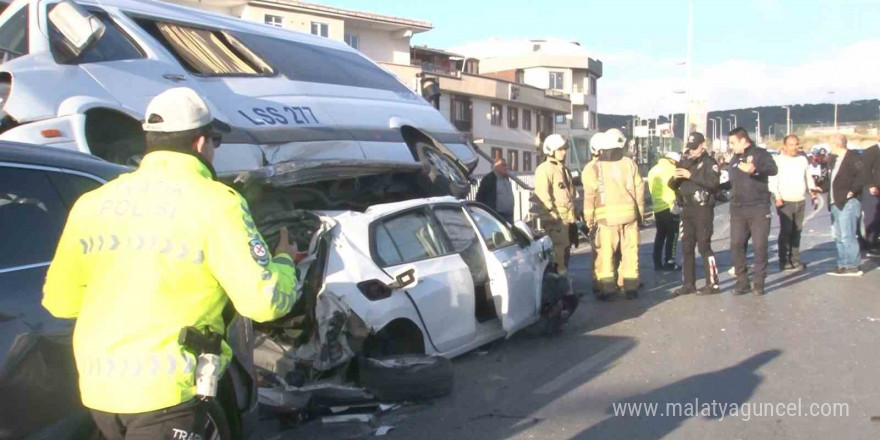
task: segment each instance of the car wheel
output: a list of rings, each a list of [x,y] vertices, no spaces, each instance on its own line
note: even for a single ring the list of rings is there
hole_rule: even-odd
[[[204,439],[209,440],[232,440],[231,431],[226,413],[218,400],[215,399],[210,401],[206,404],[207,410],[206,423],[204,431]]]
[[[390,402],[401,401],[419,401],[444,396],[451,392],[453,385],[453,368],[450,360],[440,356],[406,355],[404,356],[391,356],[379,358],[361,358],[360,369],[360,377],[361,385],[382,401]]]
[[[470,183],[466,174],[454,161],[445,155],[436,147],[424,142],[417,142],[414,147],[419,161],[422,165],[425,188],[433,195],[452,195],[458,198],[465,198],[470,193]]]
[[[575,311],[579,304],[579,298],[572,293],[569,281],[567,277],[549,271],[544,274],[542,289],[541,317],[537,324],[542,334],[548,335],[557,333],[561,331],[562,327],[568,319]]]

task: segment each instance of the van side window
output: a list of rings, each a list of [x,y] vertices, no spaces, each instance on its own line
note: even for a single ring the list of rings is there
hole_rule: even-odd
[[[2,52],[3,61],[7,61],[29,53],[28,39],[28,21],[29,19],[28,6],[24,6],[4,23],[0,28],[0,52]]]
[[[89,10],[89,12],[102,21],[105,26],[105,32],[99,40],[77,57],[70,50],[67,46],[61,43],[63,37],[54,25],[50,23],[50,31],[51,51],[57,63],[64,64],[82,64],[135,59],[141,59],[146,56],[133,41],[113,21],[104,11]]]
[[[178,24],[136,18],[135,21],[167,48],[187,70],[193,73],[206,76],[258,76],[273,75],[273,70],[269,65],[233,36],[223,31],[199,28]]]

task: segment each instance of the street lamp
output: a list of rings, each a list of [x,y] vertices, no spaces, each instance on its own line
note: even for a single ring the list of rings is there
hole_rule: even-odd
[[[719,116],[712,119],[717,120],[717,124],[716,125],[718,132],[718,138],[721,139],[723,135],[722,133],[723,127],[723,118]]]
[[[737,118],[736,114],[731,114],[729,115],[733,117],[733,126],[735,127],[739,127],[737,120]]]
[[[790,135],[791,133],[792,126],[791,119],[791,107],[792,106],[789,105],[785,106],[781,106],[787,110],[786,117],[787,131],[786,135]]]
[[[733,129],[733,120],[729,118],[727,118],[728,123],[729,127],[729,131],[732,131]]]
[[[707,121],[712,123],[712,129],[710,138],[713,140],[716,139],[716,124],[713,118],[709,118]],[[708,123],[707,126],[708,128]]]
[[[834,95],[834,128],[836,132],[838,128],[838,105],[835,91],[829,91],[828,93],[832,95]]]
[[[757,115],[756,136],[756,138],[757,142],[761,142],[761,130],[760,119],[760,115],[759,111],[751,111]]]

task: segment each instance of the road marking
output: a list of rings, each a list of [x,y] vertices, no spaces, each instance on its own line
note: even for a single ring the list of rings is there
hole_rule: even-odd
[[[533,394],[551,394],[563,388],[571,382],[613,359],[619,354],[628,349],[632,348],[635,344],[631,339],[623,339],[601,350],[592,356],[563,373],[534,391]]]

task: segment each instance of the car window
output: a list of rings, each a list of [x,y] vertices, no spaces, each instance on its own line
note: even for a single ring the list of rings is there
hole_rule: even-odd
[[[470,206],[468,209],[481,235],[485,241],[489,249],[492,250],[510,245],[515,242],[513,234],[502,221],[497,218],[484,209],[476,206]]]
[[[0,167],[0,233],[3,237],[0,241],[0,269],[47,262],[52,259],[67,216],[67,211],[44,171],[36,170]]]
[[[249,48],[235,37],[225,31],[201,28],[180,24],[154,21],[149,19],[141,18],[134,20],[165,46],[188,71],[205,76],[261,76],[274,74],[273,69]]]
[[[460,207],[438,207],[434,209],[435,215],[446,233],[454,252],[458,253],[463,251],[477,241],[477,235],[463,211]]]
[[[385,266],[389,266],[428,259],[445,255],[449,253],[439,234],[436,226],[424,211],[415,211],[383,221],[376,227],[374,232],[375,248],[381,263]]]
[[[47,175],[62,198],[63,203],[70,208],[82,194],[89,192],[100,187],[102,183],[92,178],[67,173],[53,172],[46,172]]]
[[[6,60],[18,57],[27,54],[29,50],[28,43],[28,30],[29,10],[28,6],[24,6],[4,23],[0,28],[0,51],[5,52],[4,56]]]
[[[89,48],[78,56],[73,53],[67,45],[53,42],[60,42],[63,38],[55,26],[50,21],[50,37],[52,54],[56,61],[63,64],[82,64],[135,59],[143,59],[145,55],[131,38],[109,17],[107,13],[99,10],[90,9],[89,12],[102,21],[105,27],[104,34]]]
[[[388,90],[393,92],[411,94],[411,92],[394,77],[357,53],[259,35],[243,33],[235,33],[236,37],[255,51],[283,75],[290,80]]]

